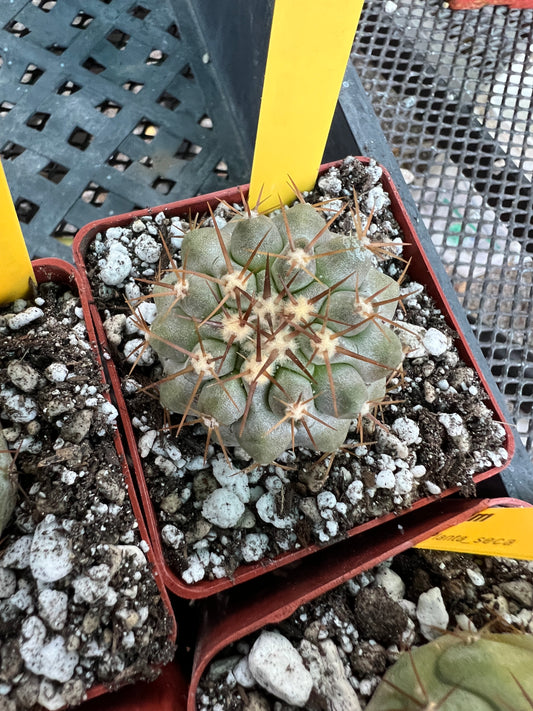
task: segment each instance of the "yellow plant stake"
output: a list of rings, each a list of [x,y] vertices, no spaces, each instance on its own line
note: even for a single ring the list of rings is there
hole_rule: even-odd
[[[249,202],[253,207],[261,194],[261,211],[267,212],[278,207],[280,198],[286,204],[294,199],[294,193],[288,184],[289,176],[301,191],[311,189],[315,182],[329,132],[335,108],[363,4],[361,0],[276,0],[274,10],[252,170]]]
[[[35,280],[30,258],[26,248],[24,240],[3,168],[0,163],[0,304],[26,297],[30,289],[30,282]]]

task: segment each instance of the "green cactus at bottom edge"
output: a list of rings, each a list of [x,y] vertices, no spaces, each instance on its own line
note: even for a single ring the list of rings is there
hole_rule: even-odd
[[[446,634],[422,646],[403,653],[395,664],[389,669],[366,707],[366,711],[477,711],[530,711],[533,707],[533,635],[518,633],[482,633],[476,634],[458,632]]]

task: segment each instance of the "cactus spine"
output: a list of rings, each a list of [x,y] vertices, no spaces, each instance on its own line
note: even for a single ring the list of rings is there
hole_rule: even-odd
[[[323,452],[335,452],[344,442],[352,420],[384,397],[386,379],[402,362],[401,342],[391,328],[399,294],[398,284],[373,266],[371,254],[357,238],[344,237],[328,230],[338,213],[327,224],[320,211],[302,201],[270,217],[250,211],[219,229],[218,225],[193,229],[184,236],[181,252],[182,266],[172,265],[152,289],[158,312],[149,334],[149,342],[164,364],[164,377],[159,385],[161,403],[168,411],[182,414],[182,425],[188,415],[196,415],[224,446],[241,445],[258,464],[270,463],[291,447],[300,446]]]

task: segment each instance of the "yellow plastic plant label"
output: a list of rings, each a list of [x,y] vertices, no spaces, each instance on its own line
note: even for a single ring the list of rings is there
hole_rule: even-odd
[[[271,30],[251,177],[249,201],[253,207],[261,194],[261,212],[267,212],[280,206],[280,199],[286,204],[294,199],[295,195],[289,184],[290,179],[302,191],[311,189],[315,183],[364,0],[276,0]]]
[[[466,521],[451,527],[419,543],[415,547],[428,549],[449,551],[454,552],[506,557],[518,559],[533,560],[533,508],[489,508],[474,514]]]
[[[16,212],[2,166],[0,165],[0,305],[27,296],[30,290],[30,280],[35,282],[35,278]]]

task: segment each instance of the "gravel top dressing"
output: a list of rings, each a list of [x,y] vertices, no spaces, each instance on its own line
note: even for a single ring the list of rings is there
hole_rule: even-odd
[[[291,711],[302,707],[309,711],[358,711],[365,708],[385,672],[399,657],[402,651],[415,648],[439,637],[448,629],[458,636],[477,638],[477,632],[533,632],[533,563],[516,560],[411,549],[354,578],[347,583],[303,606],[277,626],[270,626],[239,641],[222,651],[205,671],[197,693],[197,711]],[[441,696],[430,706],[431,692],[422,679],[413,699],[400,694],[402,705],[386,706],[392,709],[442,709],[454,711],[462,697],[453,689],[446,704]],[[491,704],[478,699],[476,708],[501,711],[512,707],[493,698]],[[525,696],[520,695],[519,710],[531,708]],[[468,697],[469,704],[459,708],[473,708],[473,697]]]
[[[358,524],[409,507],[419,499],[456,486],[468,497],[474,494],[473,476],[505,462],[505,431],[486,404],[488,398],[473,369],[463,364],[454,345],[454,334],[422,286],[411,279],[401,258],[403,237],[389,207],[391,201],[380,185],[381,169],[372,162],[367,166],[348,158],[340,169],[334,168],[318,180],[317,188],[305,200],[323,204],[323,216],[329,220],[345,202],[348,206],[329,229],[354,241],[356,235],[371,248],[373,266],[400,282],[400,301],[391,328],[400,340],[405,354],[403,368],[388,379],[386,402],[366,409],[365,415],[352,422],[343,446],[333,455],[321,455],[305,447],[290,448],[272,464],[256,467],[242,447],[227,446],[228,463],[213,431],[208,431],[192,414],[178,436],[174,436],[182,416],[163,414],[154,385],[164,374],[157,354],[146,342],[142,325],[153,323],[157,309],[150,296],[153,283],[161,279],[169,265],[168,253],[178,265],[183,235],[191,228],[186,220],[161,214],[137,219],[128,227],[113,227],[97,235],[86,254],[87,272],[120,376],[146,478],[159,522],[166,559],[174,571],[188,584],[232,575],[237,567],[315,543],[328,545]],[[222,227],[234,216],[230,207],[221,205],[214,211],[217,224]],[[199,216],[205,225],[213,224],[211,216]],[[352,190],[358,194],[357,211]]]
[[[63,286],[49,283],[41,285],[33,301],[18,300],[0,310],[0,419],[5,443],[11,454],[7,466],[18,501],[0,542],[0,709],[7,711],[34,708],[37,703],[51,710],[81,702],[91,688],[101,684],[116,687],[133,680],[155,678],[154,667],[172,659],[171,620],[163,603],[146,556],[148,544],[140,538],[113,438],[117,411],[105,398],[99,368],[88,341],[79,299]]]

